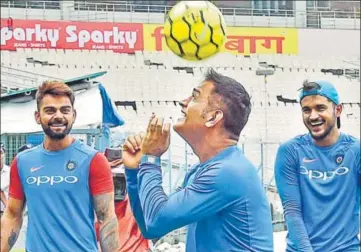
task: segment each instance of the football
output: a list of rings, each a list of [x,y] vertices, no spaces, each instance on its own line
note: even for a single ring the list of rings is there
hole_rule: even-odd
[[[219,52],[224,43],[226,36],[226,26],[223,15],[215,5],[207,1],[181,1],[172,8],[167,15],[164,27],[164,32],[166,43],[170,50],[182,58],[188,60],[197,61],[205,59]]]

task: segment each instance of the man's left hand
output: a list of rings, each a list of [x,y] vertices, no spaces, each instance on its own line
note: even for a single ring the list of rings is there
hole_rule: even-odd
[[[159,118],[154,115],[150,119],[146,134],[142,142],[141,149],[144,154],[147,154],[160,157],[163,153],[167,151],[170,143],[170,123],[164,123],[164,118]]]

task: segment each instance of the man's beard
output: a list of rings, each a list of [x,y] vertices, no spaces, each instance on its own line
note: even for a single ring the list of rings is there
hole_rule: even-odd
[[[334,123],[330,125],[325,129],[325,130],[323,134],[319,135],[316,136],[312,134],[312,130],[311,129],[307,129],[310,131],[309,132],[314,140],[319,141],[325,139],[330,133],[335,126],[335,123]]]
[[[61,140],[65,138],[70,132],[74,123],[70,124],[65,120],[60,120],[54,119],[47,124],[49,125],[46,125],[41,122],[41,125],[45,134],[50,138],[54,140]],[[65,124],[63,125],[67,128],[61,132],[54,132],[50,127],[54,124]]]

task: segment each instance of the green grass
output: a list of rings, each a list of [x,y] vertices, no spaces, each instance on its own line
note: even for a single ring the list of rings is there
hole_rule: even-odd
[[[25,249],[13,249],[9,252],[25,252]]]

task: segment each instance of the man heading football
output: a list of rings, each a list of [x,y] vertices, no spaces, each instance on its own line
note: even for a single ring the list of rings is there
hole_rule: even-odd
[[[96,213],[100,228],[100,244],[103,252],[108,251],[114,252],[119,250],[118,224],[114,209],[114,191],[111,171],[107,159],[100,153],[79,141],[69,134],[76,118],[76,112],[74,108],[75,97],[70,87],[61,82],[46,81],[38,89],[36,95],[37,109],[35,113],[35,120],[43,129],[45,136],[42,144],[20,153],[16,157],[12,162],[10,175],[9,200],[4,214],[1,219],[1,252],[8,252],[15,243],[22,224],[22,214],[26,200],[28,215],[28,227],[26,241],[26,250],[30,252],[63,251],[61,252],[89,251],[94,252],[98,251],[94,226],[94,212]]]
[[[188,226],[186,252],[237,251],[273,251],[273,236],[270,210],[264,190],[257,173],[256,169],[245,157],[237,145],[240,134],[247,122],[251,109],[250,96],[241,84],[231,78],[221,75],[210,69],[201,85],[192,91],[192,95],[180,102],[183,115],[174,126],[174,130],[191,146],[195,154],[199,157],[200,163],[194,166],[186,175],[182,187],[171,195],[167,196],[162,187],[162,174],[160,162],[161,155],[168,149],[170,141],[170,124],[164,124],[163,118],[152,116],[145,135],[139,134],[128,138],[124,145],[123,160],[126,170],[127,186],[133,212],[144,236],[149,239],[161,237],[171,231],[184,226]]]
[[[354,137],[340,132],[340,119],[342,108],[337,90],[332,84],[326,81],[317,81],[313,82],[305,81],[300,92],[300,103],[302,110],[303,121],[309,133],[295,137],[280,146],[277,155],[275,165],[275,177],[278,189],[283,206],[288,229],[287,244],[287,252],[294,252],[308,251],[321,252],[328,251],[337,252],[360,252],[360,243],[357,236],[360,230],[359,220],[360,202],[360,141]]]

